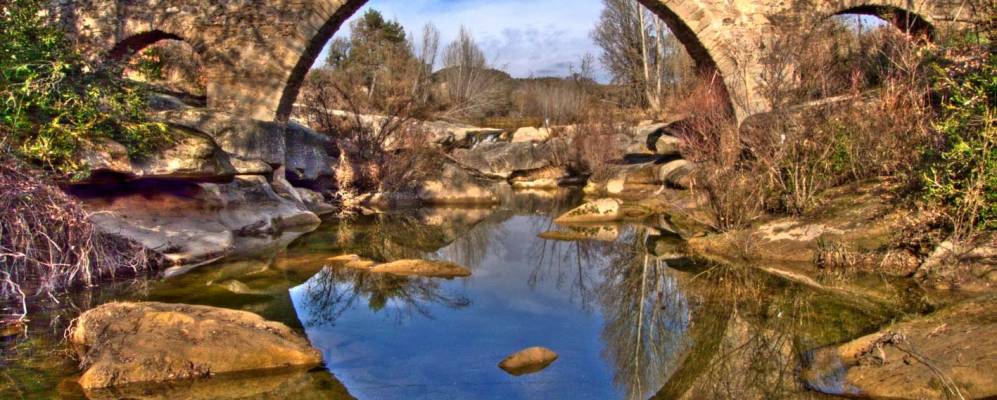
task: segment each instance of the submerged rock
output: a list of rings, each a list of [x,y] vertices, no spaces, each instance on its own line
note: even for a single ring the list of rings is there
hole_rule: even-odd
[[[228,184],[158,183],[153,186],[129,186],[83,194],[85,205],[91,213],[90,219],[102,232],[132,240],[162,255],[175,265],[195,264],[226,255],[235,250],[236,239],[243,237],[269,237],[285,230],[312,230],[322,221],[302,204],[279,196],[263,176],[239,176]]]
[[[283,324],[266,320],[253,313],[202,306],[156,303],[110,303],[83,313],[71,328],[68,337],[85,371],[78,381],[85,389],[102,388],[137,383],[199,378],[219,374],[243,371],[255,371],[296,366],[313,366],[322,363],[321,354],[310,346],[307,340]]]
[[[471,276],[471,271],[464,267],[450,262],[430,260],[400,260],[388,263],[372,266],[369,271],[377,273],[386,273],[403,276],[416,276],[440,278],[445,278],[466,277]]]
[[[572,226],[565,230],[549,231],[538,234],[539,238],[547,240],[562,241],[586,241],[590,240],[608,242],[613,242],[619,239],[620,235],[620,231],[619,226],[613,225],[595,225],[593,226]]]
[[[611,198],[603,198],[582,205],[564,214],[554,221],[559,224],[583,224],[611,222],[643,218],[653,214],[653,210],[638,203],[626,203],[620,200]]]
[[[355,400],[346,387],[327,371],[309,371],[296,368],[289,371],[275,371],[264,374],[229,374],[208,379],[199,379],[158,383],[137,384],[111,388],[91,389],[85,391],[86,397],[91,400],[117,400],[121,399],[140,400],[234,400],[257,399],[314,399],[337,400]]]
[[[543,347],[532,347],[513,354],[507,357],[499,363],[499,367],[511,375],[517,376],[539,372],[547,367],[557,360],[558,356],[554,351]]]
[[[997,370],[997,321],[994,314],[997,304],[997,297],[988,296],[982,299],[971,300],[928,316],[890,326],[879,332],[839,345],[816,350],[808,357],[809,361],[802,373],[803,378],[811,389],[831,394],[868,398],[937,399],[957,398],[974,399],[992,398],[997,395],[997,380],[993,380],[993,371]]]
[[[471,276],[471,270],[456,264],[444,261],[407,259],[384,263],[380,263],[350,254],[325,259],[331,266],[349,268],[374,273],[381,273],[402,276],[415,276],[435,278],[451,278]]]

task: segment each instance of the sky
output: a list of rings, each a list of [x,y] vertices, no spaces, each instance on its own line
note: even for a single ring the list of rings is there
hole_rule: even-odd
[[[348,37],[350,22],[372,8],[378,10],[388,19],[399,21],[409,34],[420,35],[425,24],[432,21],[441,32],[440,50],[456,37],[461,25],[467,26],[484,51],[491,65],[516,77],[569,76],[572,66],[577,67],[587,53],[596,58],[596,80],[607,84],[611,77],[598,62],[600,50],[590,36],[602,10],[602,0],[371,0],[348,21],[334,37]],[[873,17],[860,17],[863,24],[876,26],[884,22]],[[320,66],[326,59],[327,47],[314,66]],[[848,21],[853,23],[857,20],[852,17]]]
[[[590,33],[597,21],[602,8],[602,0],[370,0],[353,18],[358,17],[371,7],[379,11],[387,18],[399,21],[409,33],[419,35],[427,22],[433,22],[441,32],[441,49],[456,37],[461,25],[467,26],[493,66],[506,71],[515,77],[546,76],[568,76],[572,63],[576,68],[586,53],[598,58],[599,49],[591,38]],[[608,81],[607,73],[597,64],[597,80]],[[349,20],[335,36],[348,36]],[[319,66],[326,58],[324,52],[315,63]]]

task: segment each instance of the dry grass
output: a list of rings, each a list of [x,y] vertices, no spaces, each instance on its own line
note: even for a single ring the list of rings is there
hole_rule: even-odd
[[[771,112],[751,117],[738,128],[726,107],[724,93],[707,77],[671,108],[677,113],[691,115],[680,127],[684,157],[701,165],[693,188],[703,193],[714,216],[713,228],[723,231],[742,228],[764,212],[805,215],[821,204],[823,191],[835,186],[881,176],[891,176],[913,181],[925,150],[938,147],[938,136],[930,126],[934,116],[923,56],[915,43],[905,36],[882,29],[859,35],[836,23],[823,28],[782,35],[763,58],[766,65],[762,93],[773,108]]]
[[[136,274],[158,262],[151,253],[134,243],[100,233],[88,220],[88,215],[77,200],[67,195],[51,183],[37,177],[38,173],[24,169],[19,163],[5,156],[0,156],[0,248],[0,300],[19,305],[19,310],[13,313],[15,319],[23,319],[27,312],[27,297],[50,293],[77,285],[93,285],[102,279],[114,278],[121,273]]]

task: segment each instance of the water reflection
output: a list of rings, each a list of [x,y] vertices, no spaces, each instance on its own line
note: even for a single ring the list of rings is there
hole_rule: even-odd
[[[553,217],[574,206],[572,195],[520,194],[498,209],[429,209],[373,215],[326,223],[315,232],[254,256],[204,267],[161,281],[148,281],[124,291],[79,303],[82,310],[111,299],[135,299],[210,305],[250,311],[304,330],[314,345],[322,350],[329,370],[262,380],[260,385],[241,384],[238,379],[145,389],[119,394],[137,398],[197,398],[201,393],[236,394],[255,387],[262,398],[379,398],[574,399],[787,399],[820,397],[803,389],[796,370],[804,350],[862,335],[896,315],[890,305],[801,285],[754,268],[723,266],[683,258],[683,238],[663,224],[564,227],[553,224]],[[470,278],[449,280],[371,274],[329,265],[328,258],[349,253],[379,261],[413,258],[443,259],[467,266],[474,273]],[[539,374],[511,378],[495,365],[511,352],[538,345],[556,350],[561,358]],[[50,386],[73,373],[70,365],[41,381]],[[41,373],[18,366],[0,371],[16,378]],[[65,326],[54,311],[52,326]],[[51,327],[53,339],[62,333]]]
[[[366,308],[372,312],[391,311],[396,319],[418,316],[432,318],[430,305],[440,305],[448,309],[460,309],[470,305],[471,301],[465,296],[450,296],[442,294],[439,281],[426,278],[403,277],[386,274],[375,274],[344,268],[326,267],[306,283],[301,304],[305,309],[303,314],[308,316],[304,323],[308,328],[324,325],[335,325],[337,319],[358,304],[366,301]]]
[[[681,356],[691,344],[687,336],[690,323],[690,306],[665,260],[648,254],[645,244],[646,230],[634,233],[630,239],[612,247],[613,252],[611,264],[603,271],[605,278],[599,289],[601,306],[607,320],[602,335],[607,344],[606,355],[615,365],[614,383],[625,389],[627,399],[643,399],[654,393],[674,371]]]

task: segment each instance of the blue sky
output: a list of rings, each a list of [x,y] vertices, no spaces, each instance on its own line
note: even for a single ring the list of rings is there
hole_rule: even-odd
[[[371,0],[352,17],[356,18],[370,8],[380,10],[387,18],[399,21],[409,33],[419,35],[426,22],[433,22],[441,32],[441,48],[455,38],[461,25],[466,25],[483,48],[491,65],[508,72],[515,77],[546,76],[567,76],[572,65],[577,66],[584,55],[591,54],[598,60],[600,50],[590,36],[602,9],[602,0]],[[596,62],[596,79],[607,83],[611,76]],[[878,25],[884,22],[873,17],[860,17],[865,25]],[[348,21],[335,36],[347,36],[349,31]],[[315,63],[319,66],[326,58],[324,52]],[[855,16],[847,20],[855,23]]]
[[[590,37],[590,33],[598,19],[602,5],[600,0],[372,0],[353,17],[370,8],[378,9],[389,19],[396,19],[411,33],[419,34],[425,23],[433,21],[441,32],[441,48],[455,37],[462,24],[468,27],[485,52],[491,64],[505,70],[516,77],[541,76],[563,76],[568,74],[570,62],[577,66],[587,52],[598,58],[599,50]],[[336,36],[348,35],[348,22]],[[598,78],[605,81],[608,77],[600,69]],[[316,62],[321,64],[325,58],[324,53]]]

